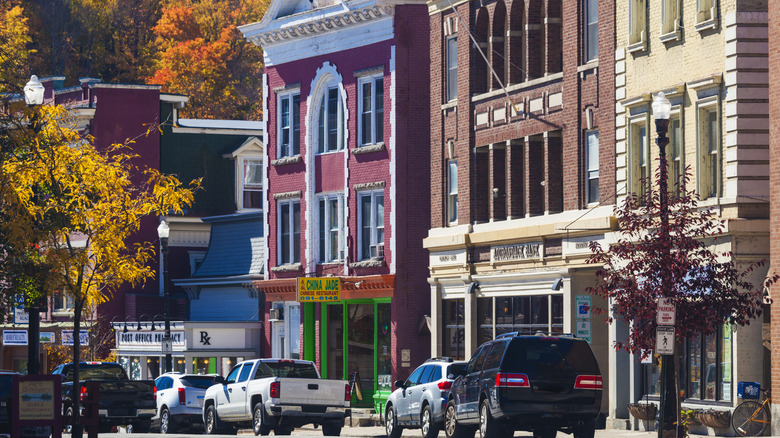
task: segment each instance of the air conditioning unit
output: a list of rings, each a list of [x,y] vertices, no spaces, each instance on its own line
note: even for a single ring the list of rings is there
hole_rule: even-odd
[[[270,310],[269,315],[269,320],[272,321],[283,321],[284,317],[284,313],[282,308],[275,308]]]
[[[370,256],[372,259],[379,260],[383,260],[384,258],[384,244],[382,243],[383,244],[371,245],[370,248]]]

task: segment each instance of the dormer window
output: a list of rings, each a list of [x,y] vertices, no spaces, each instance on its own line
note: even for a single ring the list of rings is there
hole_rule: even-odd
[[[242,202],[241,209],[262,209],[262,160],[258,159],[244,158],[243,160],[243,181]]]

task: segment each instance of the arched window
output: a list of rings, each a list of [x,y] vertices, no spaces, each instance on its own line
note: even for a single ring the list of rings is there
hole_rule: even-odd
[[[546,50],[547,48],[545,71],[547,74],[561,72],[562,70],[562,29],[561,25],[562,17],[562,9],[561,0],[547,0],[546,15],[545,24],[546,22]]]
[[[507,34],[509,42],[507,47],[508,53],[508,83],[515,84],[523,82],[526,78],[525,50],[524,46],[525,42],[524,32],[525,33],[524,11],[525,5],[523,0],[513,0],[510,5],[508,26],[509,30]]]
[[[316,152],[320,154],[343,150],[346,144],[347,137],[346,128],[347,115],[345,107],[345,93],[343,88],[341,75],[337,71],[335,67],[326,62],[317,72],[316,78],[312,81],[311,93],[307,103],[308,109],[308,127],[311,144],[316,144]]]
[[[501,87],[501,84],[506,84],[506,37],[507,19],[506,8],[503,1],[499,0],[495,6],[492,25],[491,52],[491,64],[496,75],[497,79],[493,76],[491,89],[497,89]]]
[[[527,35],[526,46],[528,49],[528,67],[527,71],[528,79],[532,79],[539,78],[545,75],[545,65],[546,45],[544,25],[545,9],[544,0],[529,0],[527,18]]]
[[[474,36],[477,42],[477,46],[474,46],[472,52],[472,80],[471,84],[473,93],[478,94],[487,92],[489,87],[489,69],[487,63],[480,52],[480,50],[487,56],[489,56],[489,46],[488,42],[489,28],[489,17],[487,8],[483,7],[477,10],[474,31]]]

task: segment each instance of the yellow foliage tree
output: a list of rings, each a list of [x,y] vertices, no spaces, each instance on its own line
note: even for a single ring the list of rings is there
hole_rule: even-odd
[[[33,124],[20,123],[15,130],[6,131],[12,145],[0,162],[0,181],[6,216],[0,230],[10,248],[34,248],[47,272],[47,290],[59,289],[74,299],[74,333],[79,333],[83,311],[107,301],[115,290],[125,284],[137,285],[154,276],[155,271],[147,265],[155,253],[154,242],[128,243],[138,230],[142,219],[150,215],[179,214],[193,201],[193,192],[199,187],[199,181],[193,181],[187,188],[173,176],[162,174],[154,169],[142,169],[134,165],[135,156],[129,145],[114,145],[100,151],[92,144],[92,140],[67,127],[68,112],[63,107],[41,106],[26,118]],[[75,377],[78,380],[79,336],[74,336],[73,357]]]
[[[21,80],[26,76],[27,60],[29,55],[27,46],[31,41],[28,25],[28,19],[23,16],[23,9],[19,6],[11,6],[7,8],[0,7],[0,93],[15,92],[19,91],[14,84],[25,83]],[[1,6],[5,2],[0,1]]]

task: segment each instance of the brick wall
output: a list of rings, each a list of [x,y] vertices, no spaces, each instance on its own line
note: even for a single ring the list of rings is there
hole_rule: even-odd
[[[778,273],[780,264],[780,238],[775,234],[780,228],[780,0],[771,0],[769,10],[769,89],[770,161],[770,228],[771,270]],[[771,385],[773,393],[780,394],[780,347],[780,315],[780,307],[777,303],[780,296],[780,285],[775,284],[771,289],[770,293],[775,302],[771,311],[771,343],[773,347],[771,354]],[[775,403],[772,410],[772,435],[780,435],[780,411]]]

